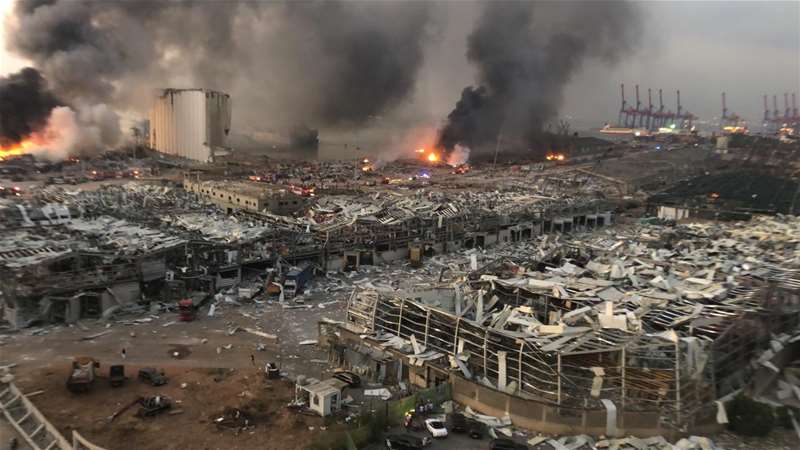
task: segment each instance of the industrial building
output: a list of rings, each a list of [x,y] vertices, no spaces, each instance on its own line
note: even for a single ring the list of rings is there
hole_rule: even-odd
[[[187,179],[184,182],[184,187],[187,191],[192,192],[209,202],[214,204],[229,213],[238,210],[257,212],[265,211],[279,215],[289,215],[305,207],[306,203],[302,197],[283,187],[249,183],[244,182],[236,183],[217,181],[199,181]]]
[[[796,257],[797,221],[761,218],[749,223],[724,226],[688,225],[684,228],[635,228],[617,231],[611,240],[607,233],[596,233],[587,239],[562,242],[540,239],[540,254],[520,251],[517,258],[500,258],[492,264],[452,280],[406,290],[356,290],[349,299],[346,322],[332,335],[330,362],[382,382],[407,382],[424,388],[451,383],[454,400],[486,415],[509,418],[516,425],[548,433],[581,433],[610,436],[654,436],[713,430],[721,423],[719,400],[737,392],[753,379],[767,385],[799,344],[800,297]]]
[[[212,162],[215,157],[224,153],[226,140],[231,124],[231,107],[230,96],[224,93],[205,89],[164,89],[155,99],[149,114],[150,124],[150,147],[160,152],[202,162]]]

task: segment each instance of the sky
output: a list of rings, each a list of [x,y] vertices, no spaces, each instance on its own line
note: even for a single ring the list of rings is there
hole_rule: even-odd
[[[680,89],[684,108],[709,121],[721,114],[720,93],[726,90],[729,110],[757,123],[763,115],[762,94],[770,95],[777,94],[783,112],[783,92],[800,92],[800,2],[756,1],[707,2],[703,1],[651,1],[639,3],[644,12],[640,46],[613,68],[599,64],[588,64],[569,84],[560,114],[573,118],[576,127],[600,127],[605,122],[615,122],[619,106],[619,83],[625,83],[629,105],[633,98],[633,85],[639,84],[645,103],[647,88],[663,89],[667,108],[675,110],[675,90]],[[480,4],[469,2],[452,2],[438,6],[447,10],[441,19],[436,38],[427,48],[413,97],[406,108],[409,113],[443,117],[450,111],[462,88],[475,81],[475,70],[466,59],[466,38],[481,10]],[[5,31],[0,36],[0,76],[17,71],[28,63],[5,50]],[[5,18],[15,0],[0,0],[0,14]],[[402,106],[397,116],[404,115]]]

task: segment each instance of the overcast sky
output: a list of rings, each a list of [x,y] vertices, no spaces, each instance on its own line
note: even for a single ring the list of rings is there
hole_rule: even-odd
[[[727,91],[728,109],[756,122],[763,116],[762,94],[772,94],[779,95],[779,108],[783,113],[783,92],[800,92],[800,1],[719,2],[652,2],[640,3],[645,15],[640,47],[617,66],[610,68],[595,64],[587,65],[568,87],[562,114],[575,117],[579,125],[600,127],[604,121],[615,121],[619,107],[619,83],[624,81],[629,101],[633,100],[633,86],[639,83],[645,103],[647,87],[664,89],[666,106],[675,110],[675,89],[681,89],[683,107],[709,121],[721,113],[720,92]],[[414,109],[429,111],[432,117],[441,117],[449,112],[463,87],[474,82],[474,70],[465,59],[466,38],[480,10],[480,4],[453,2],[438,6],[447,12],[441,17],[437,41],[428,48],[413,101]],[[8,53],[0,32],[0,76],[18,70],[25,62]],[[14,0],[0,0],[0,13],[7,14]]]

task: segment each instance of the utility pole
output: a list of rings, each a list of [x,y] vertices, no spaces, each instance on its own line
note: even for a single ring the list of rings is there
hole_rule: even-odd
[[[504,122],[498,133],[493,163],[493,171],[495,171],[498,157],[499,149],[502,137]]]

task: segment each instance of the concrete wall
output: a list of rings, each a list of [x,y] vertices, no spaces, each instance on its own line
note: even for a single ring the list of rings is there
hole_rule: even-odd
[[[126,282],[114,285],[108,288],[108,291],[103,294],[102,299],[102,308],[104,312],[109,308],[119,305],[135,304],[140,299],[141,295],[140,282]]]
[[[685,219],[690,217],[690,210],[686,208],[673,207],[663,206],[659,206],[658,211],[658,217],[662,219],[679,220]]]
[[[249,210],[257,212],[263,210],[266,203],[265,198],[236,191],[232,189],[224,189],[208,183],[184,180],[184,188],[189,191],[199,195],[208,201],[217,205],[223,208],[228,208],[244,210]]]
[[[595,436],[608,435],[607,422],[607,412],[603,410],[589,410],[560,408],[533,400],[514,396],[479,384],[455,375],[451,375],[451,382],[453,386],[453,400],[478,412],[499,417],[510,415],[513,425],[548,434],[563,434],[567,435],[586,434]],[[660,411],[621,411],[620,405],[616,405],[616,436],[636,435],[640,437],[659,436],[674,438],[680,435],[676,430],[665,428],[660,424]],[[708,417],[706,421],[691,429],[692,433],[708,433],[719,431],[722,427]]]

